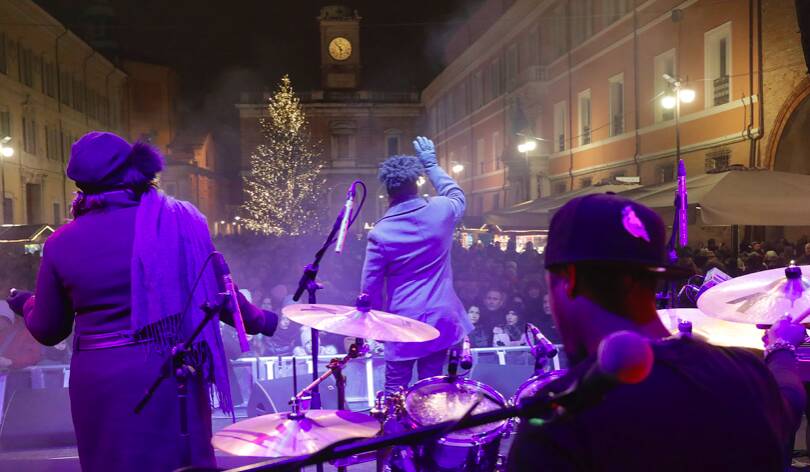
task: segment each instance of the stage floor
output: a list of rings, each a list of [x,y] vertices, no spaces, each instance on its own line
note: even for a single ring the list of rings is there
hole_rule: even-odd
[[[81,472],[76,447],[61,447],[59,448],[52,448],[0,451],[0,471],[51,472]],[[225,468],[231,468],[248,465],[263,460],[262,458],[249,458],[232,456],[216,450],[218,466]],[[376,472],[376,463],[372,461],[350,466],[348,470],[356,472]],[[217,431],[233,423],[229,417],[215,416],[213,420],[213,430]],[[508,438],[501,443],[502,454],[507,454],[510,442]],[[336,467],[325,463],[324,470],[328,472],[337,471]],[[237,420],[246,418],[244,411],[237,411]],[[315,471],[315,466],[305,468],[306,471]]]
[[[0,451],[0,470],[34,472],[81,472],[76,447],[59,448],[35,449],[26,450]],[[250,458],[233,456],[217,451],[217,459],[219,467],[228,468],[238,467],[251,464],[263,459],[260,458]],[[376,464],[372,461],[351,466],[347,469],[356,472],[376,472]],[[794,460],[794,470],[810,470],[810,459],[805,455]],[[231,424],[230,418],[220,417],[215,417],[213,425],[215,432]],[[797,435],[796,449],[804,449],[804,442],[806,423],[804,420]],[[501,453],[506,456],[511,442],[511,438],[507,438],[501,442]],[[337,468],[325,463],[324,470],[330,472],[337,470]],[[303,469],[307,471],[315,471],[315,466]]]

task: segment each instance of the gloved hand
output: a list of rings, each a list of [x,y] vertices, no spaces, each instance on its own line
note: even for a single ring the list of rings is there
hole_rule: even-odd
[[[425,169],[427,169],[438,166],[438,165],[434,143],[428,138],[419,136],[413,143],[416,154]]]
[[[800,324],[793,322],[789,316],[785,316],[774,324],[767,331],[763,339],[765,343],[766,350],[780,343],[783,344],[787,343],[795,348],[805,341],[807,336],[805,327]]]
[[[22,316],[23,314],[23,308],[26,302],[34,295],[33,292],[14,289],[11,289],[9,296],[6,300],[11,310],[17,315]]]

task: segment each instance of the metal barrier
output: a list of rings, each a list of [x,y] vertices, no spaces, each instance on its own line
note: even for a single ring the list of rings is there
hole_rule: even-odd
[[[261,357],[245,357],[230,361],[235,371],[246,369],[249,373],[248,377],[237,374],[237,380],[241,380],[246,377],[247,385],[243,385],[243,392],[249,392],[255,382],[292,376],[294,362],[300,373],[306,372],[311,374],[313,369],[311,356],[263,356]],[[366,402],[370,406],[374,405],[377,383],[382,380],[377,378],[375,371],[385,364],[382,356],[367,356],[353,361],[348,366],[356,366],[362,363],[362,368],[352,367],[352,375],[364,375],[364,394],[359,395],[347,395],[347,401]],[[70,365],[35,365],[22,370],[30,373],[32,389],[46,388],[45,378],[48,373],[61,372],[61,386],[67,388],[69,384]],[[473,348],[472,352],[475,360],[482,355],[495,354],[498,365],[507,365],[507,353],[529,353],[529,346],[512,346],[508,347]],[[319,371],[323,371],[327,363],[342,354],[318,355]],[[555,370],[561,369],[559,356],[552,359],[551,367]]]

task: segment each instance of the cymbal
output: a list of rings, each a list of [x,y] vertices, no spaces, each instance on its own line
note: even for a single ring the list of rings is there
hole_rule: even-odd
[[[375,310],[363,311],[351,306],[320,304],[296,304],[283,307],[283,314],[293,321],[325,332],[380,341],[407,342],[420,342],[433,340],[439,336],[439,331],[433,327],[425,323],[402,316]]]
[[[678,334],[678,319],[691,322],[693,335],[717,346],[734,347],[741,347],[760,350],[764,348],[762,338],[764,331],[757,328],[752,324],[735,323],[711,317],[694,308],[680,308],[676,309],[664,309],[658,310],[659,317],[666,328],[673,334]]]
[[[711,317],[739,323],[760,324],[771,325],[786,315],[795,318],[810,309],[810,281],[807,277],[810,273],[810,266],[792,267],[794,278],[788,278],[784,268],[773,269],[741,276],[721,283],[709,289],[699,297],[697,305],[702,312]]]
[[[214,434],[212,441],[213,446],[232,455],[275,458],[315,453],[336,442],[354,438],[367,438],[375,436],[380,428],[379,422],[371,416],[343,410],[309,410],[299,419],[290,418],[290,412],[270,414],[247,419],[231,425]]]

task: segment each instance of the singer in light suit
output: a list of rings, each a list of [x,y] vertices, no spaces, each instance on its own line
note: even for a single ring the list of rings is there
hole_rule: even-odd
[[[392,156],[380,166],[379,179],[386,187],[391,206],[369,233],[361,286],[372,302],[372,307],[427,323],[440,331],[439,337],[430,341],[418,343],[386,342],[385,347],[386,370],[385,391],[391,393],[409,384],[415,364],[420,379],[442,374],[448,348],[459,343],[473,328],[461,302],[454,291],[451,261],[451,250],[455,225],[463,216],[465,209],[465,197],[461,188],[438,164],[432,140],[420,136],[413,142],[417,156]],[[428,198],[419,196],[417,181],[424,172],[439,196]]]
[[[91,132],[73,144],[66,174],[81,189],[73,203],[73,221],[61,227],[47,240],[37,280],[36,295],[18,290],[8,301],[10,307],[25,318],[26,327],[40,343],[54,346],[74,332],[69,394],[82,471],[172,471],[183,465],[176,380],[171,377],[164,381],[139,415],[132,411],[158,374],[170,349],[189,334],[203,316],[201,303],[218,301],[217,275],[212,271],[209,256],[214,249],[204,216],[192,204],[170,198],[155,187],[156,174],[163,168],[163,160],[156,150],[143,143],[132,145],[112,133]],[[205,328],[193,348],[192,362],[198,374],[190,376],[187,407],[191,465],[214,467],[215,459],[211,443],[212,426],[209,394],[216,394],[221,408],[232,411],[226,361],[217,316]],[[276,314],[255,307],[241,296],[239,302],[248,332],[272,335],[277,322]],[[222,321],[233,323],[224,311]]]

